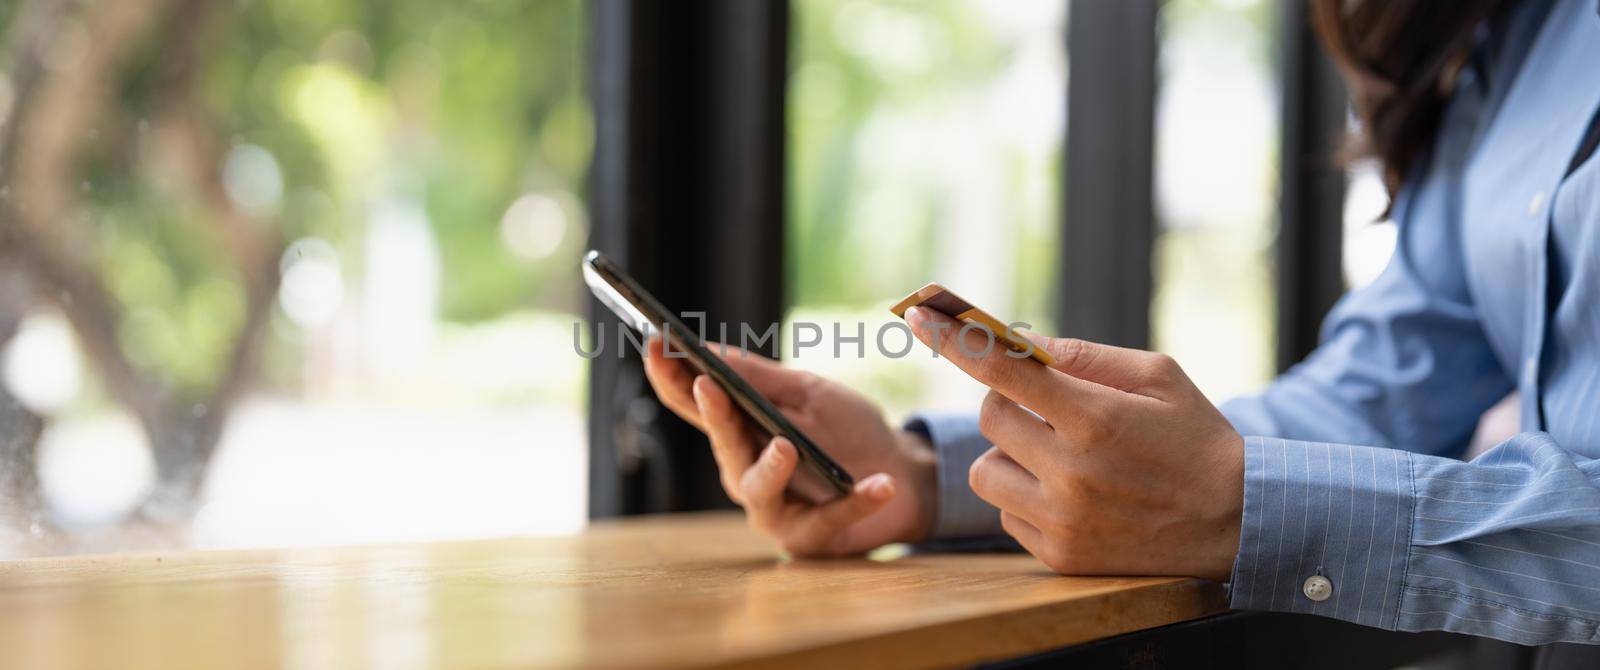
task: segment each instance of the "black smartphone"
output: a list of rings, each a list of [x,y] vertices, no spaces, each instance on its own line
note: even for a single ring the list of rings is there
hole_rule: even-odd
[[[789,493],[805,501],[819,504],[849,494],[855,481],[849,474],[793,424],[769,401],[718,357],[707,349],[699,336],[639,285],[634,279],[598,251],[591,251],[583,258],[582,269],[585,281],[598,299],[627,324],[646,336],[663,334],[668,349],[675,355],[681,352],[685,360],[720,386],[758,427],[769,436],[784,436],[795,446],[799,456],[799,463],[788,489]]]

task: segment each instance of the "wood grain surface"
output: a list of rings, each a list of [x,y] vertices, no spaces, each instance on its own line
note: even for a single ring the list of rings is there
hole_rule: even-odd
[[[556,667],[949,667],[1022,655],[1221,612],[1226,605],[1220,586],[1199,580],[1166,578],[1071,578],[1055,576],[1026,554],[904,555],[887,560],[788,561],[781,558],[734,513],[709,513],[598,523],[581,535],[379,546],[245,551],[205,551],[0,561],[0,666],[34,668],[395,667],[529,668]]]

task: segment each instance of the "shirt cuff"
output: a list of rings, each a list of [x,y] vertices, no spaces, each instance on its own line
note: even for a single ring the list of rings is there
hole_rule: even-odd
[[[937,507],[930,540],[998,536],[1003,534],[997,509],[977,497],[968,484],[968,471],[972,463],[992,446],[979,432],[976,416],[968,414],[926,414],[913,417],[905,425],[905,429],[923,434],[928,438],[936,454]]]
[[[1258,437],[1245,438],[1244,508],[1239,549],[1231,582],[1231,608],[1309,613],[1387,629],[1396,627],[1413,523],[1414,495],[1410,453],[1395,450]]]

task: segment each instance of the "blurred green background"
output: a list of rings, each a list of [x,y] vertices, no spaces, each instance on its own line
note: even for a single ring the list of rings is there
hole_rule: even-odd
[[[576,269],[587,235],[585,178],[595,137],[586,88],[588,6],[579,0],[508,1],[202,0],[0,1],[5,34],[0,101],[10,136],[0,180],[13,251],[0,258],[5,394],[0,420],[11,436],[38,433],[11,466],[0,531],[38,538],[67,530],[76,550],[121,543],[129,526],[159,529],[176,517],[198,545],[355,541],[566,530],[585,523],[584,363],[571,349],[586,298]],[[834,358],[828,341],[790,361],[862,388],[897,419],[914,410],[973,410],[983,390],[949,367],[920,355],[890,360],[871,350],[890,303],[926,282],[938,280],[999,315],[1063,335],[1053,321],[1066,86],[1065,1],[796,0],[792,5],[788,121],[788,320],[865,325],[867,356]],[[1272,3],[1262,0],[1175,0],[1162,4],[1157,166],[1156,347],[1173,353],[1214,400],[1250,390],[1269,378],[1272,356],[1270,257],[1278,135]]]

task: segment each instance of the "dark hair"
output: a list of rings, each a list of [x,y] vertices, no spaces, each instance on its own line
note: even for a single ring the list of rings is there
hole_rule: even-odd
[[[1339,67],[1350,92],[1353,108],[1362,127],[1350,146],[1353,155],[1374,157],[1381,163],[1384,184],[1392,197],[1414,165],[1431,147],[1457,74],[1472,50],[1479,27],[1518,0],[1309,0],[1311,17],[1321,41]]]

